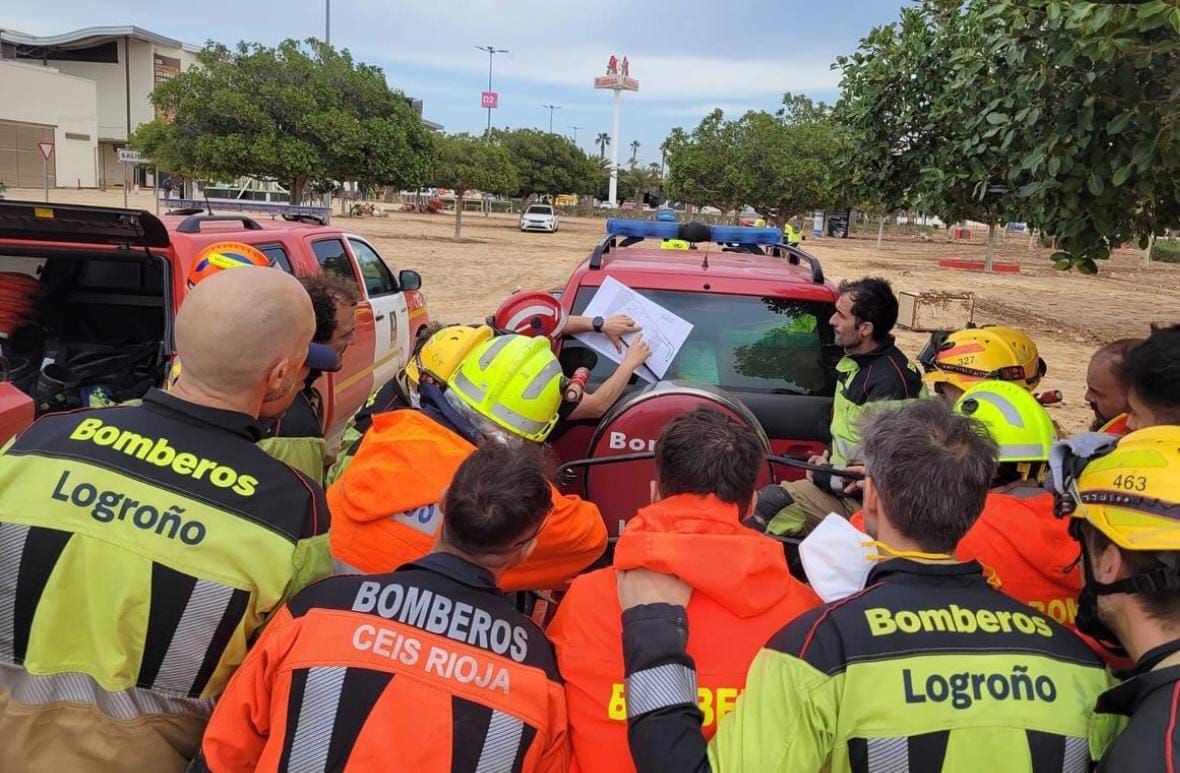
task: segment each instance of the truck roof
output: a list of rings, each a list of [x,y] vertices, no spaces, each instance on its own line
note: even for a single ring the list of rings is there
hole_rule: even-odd
[[[600,268],[593,268],[593,256],[582,262],[574,273],[571,284],[573,288],[584,286],[597,287],[608,275],[635,289],[664,290],[764,296],[805,300],[834,301],[837,296],[836,288],[827,280],[815,281],[813,268],[801,261],[797,263],[787,257],[724,250],[719,244],[702,243],[694,250],[665,250],[646,246],[616,247],[602,256]]]

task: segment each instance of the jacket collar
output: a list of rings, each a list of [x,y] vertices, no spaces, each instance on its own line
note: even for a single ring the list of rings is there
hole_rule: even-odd
[[[846,354],[846,356],[858,361],[863,361],[879,357],[889,352],[895,348],[895,337],[889,334],[884,341],[877,348],[865,353],[859,354]]]
[[[492,574],[484,568],[458,556],[446,553],[431,553],[405,566],[414,567],[447,577],[457,582],[479,590],[500,593],[499,589]]]
[[[1151,693],[1180,681],[1180,665],[1168,666],[1154,670],[1164,660],[1180,651],[1180,639],[1150,650],[1142,656],[1133,669],[1119,674],[1125,681],[1110,689],[1099,696],[1096,706],[1096,712],[1111,714],[1132,715]]]
[[[892,558],[876,565],[870,572],[867,581],[868,586],[891,575],[911,575],[931,577],[964,577],[977,576],[982,580],[982,567],[978,562],[972,561],[949,563],[928,563],[902,558]]]
[[[168,415],[185,421],[203,423],[240,436],[255,442],[267,436],[267,428],[253,417],[243,413],[203,406],[183,400],[160,389],[152,388],[143,399],[143,406],[154,413]]]

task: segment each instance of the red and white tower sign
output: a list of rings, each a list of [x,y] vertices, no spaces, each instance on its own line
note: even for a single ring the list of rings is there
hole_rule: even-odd
[[[605,74],[595,77],[594,88],[614,91],[614,104],[611,143],[611,171],[609,189],[609,199],[612,206],[617,203],[619,128],[622,91],[639,91],[639,81],[631,77],[629,59],[625,56],[620,60],[617,55],[612,55],[608,61]]]

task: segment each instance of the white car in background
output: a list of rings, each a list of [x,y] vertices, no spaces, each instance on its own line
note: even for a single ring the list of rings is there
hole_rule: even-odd
[[[521,231],[539,231],[551,233],[557,232],[559,223],[557,213],[551,205],[545,204],[532,204],[522,214],[519,227]]]

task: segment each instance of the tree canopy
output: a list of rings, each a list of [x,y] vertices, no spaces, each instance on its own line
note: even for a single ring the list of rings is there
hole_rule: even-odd
[[[1180,216],[1180,8],[1163,0],[1126,5],[1060,0],[925,0],[902,11],[900,21],[872,30],[854,54],[836,60],[844,76],[837,117],[848,133],[848,151],[841,165],[855,199],[876,202],[884,211],[914,205],[950,221],[969,218],[991,223],[1022,219],[1057,239],[1056,265],[1088,272],[1117,245],[1178,225]]]
[[[492,141],[502,146],[508,153],[519,177],[519,188],[510,193],[526,199],[536,194],[590,194],[595,191],[597,162],[589,157],[566,137],[533,129],[518,129],[513,131],[493,130]]]
[[[699,206],[714,206],[726,212],[748,205],[779,223],[801,211],[834,204],[837,193],[835,166],[841,140],[829,106],[789,94],[784,96],[784,107],[775,114],[750,111],[737,120],[727,121],[720,109],[707,116],[690,134],[675,128],[661,147],[667,149],[669,196]]]
[[[455,190],[455,239],[461,238],[461,230],[464,194],[470,190],[478,190],[483,192],[510,195],[520,187],[520,178],[507,150],[501,145],[465,134],[443,136],[436,143],[436,154],[429,178],[434,185]]]
[[[417,187],[425,180],[432,151],[432,138],[402,93],[389,88],[381,68],[355,62],[349,54],[312,39],[302,43],[288,39],[275,48],[241,42],[234,50],[212,43],[197,56],[199,64],[156,88],[151,96],[159,117],[136,130],[130,143],[154,159],[162,168],[196,177],[230,179],[246,175],[281,180],[290,189],[292,201],[300,201],[306,183],[351,180],[372,184]]]

